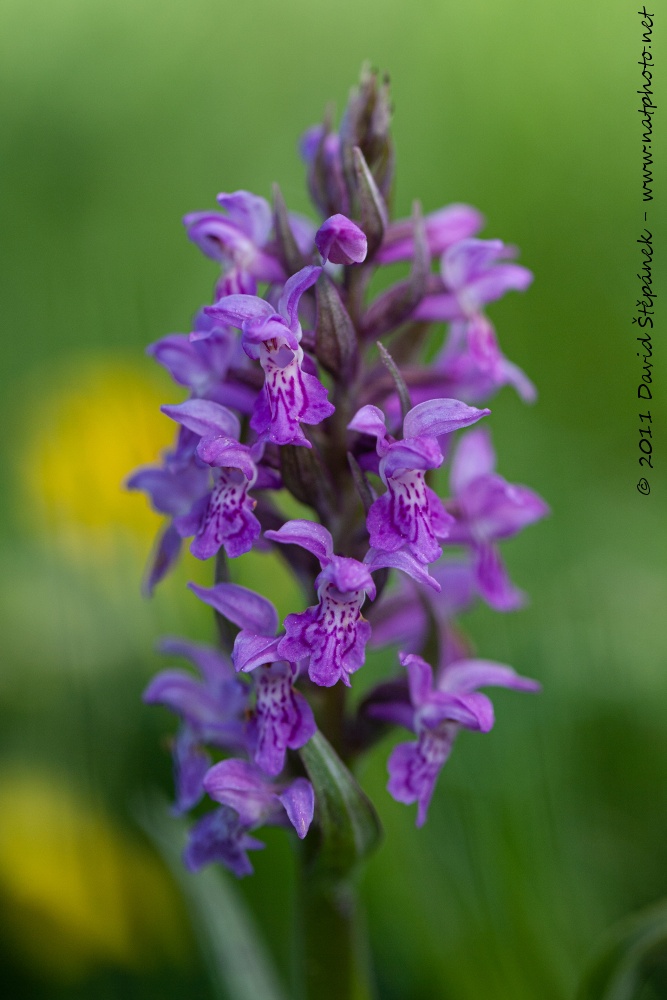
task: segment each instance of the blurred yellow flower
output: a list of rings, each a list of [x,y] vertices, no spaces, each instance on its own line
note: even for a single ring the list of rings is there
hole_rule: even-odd
[[[21,508],[29,527],[56,541],[65,540],[74,545],[77,538],[106,547],[120,534],[141,539],[144,547],[157,530],[160,522],[142,497],[126,492],[123,481],[138,466],[155,462],[174,437],[175,425],[158,410],[165,397],[159,378],[151,379],[135,366],[118,357],[93,357],[70,361],[56,387],[44,393],[42,383],[32,392],[27,435],[20,453]]]
[[[163,867],[145,847],[115,826],[112,820],[60,778],[44,773],[25,770],[3,775],[0,779],[0,899],[9,915],[6,931],[33,970],[68,980],[82,977],[99,964],[116,965],[136,970],[167,962],[183,962],[187,953],[187,931],[178,896]]]

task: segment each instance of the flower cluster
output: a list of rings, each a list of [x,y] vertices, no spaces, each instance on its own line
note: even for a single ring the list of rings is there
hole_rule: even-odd
[[[212,799],[218,808],[200,812],[185,853],[191,869],[218,860],[240,876],[252,871],[247,851],[263,846],[252,834],[262,824],[291,825],[302,838],[318,815],[316,796],[299,752],[320,729],[348,764],[396,723],[415,737],[396,746],[389,758],[389,792],[397,801],[418,804],[417,824],[423,824],[437,778],[460,727],[487,732],[493,724],[493,707],[479,687],[538,688],[507,666],[475,657],[453,619],[479,598],[500,612],[518,608],[524,597],[509,579],[497,545],[547,513],[546,504],[528,487],[510,484],[497,473],[484,403],[508,383],[527,401],[535,396],[531,382],[501,351],[485,307],[509,290],[524,290],[532,278],[507,244],[477,237],[484,221],[475,209],[459,203],[424,216],[416,203],[411,219],[390,221],[388,208],[394,163],[387,85],[368,71],[352,94],[337,133],[328,121],[307,131],[301,146],[311,198],[324,220],[320,225],[288,212],[277,188],[272,203],[246,191],[218,195],[220,210],[191,213],[183,220],[190,240],[221,267],[212,302],[196,313],[192,332],[165,336],[148,350],[190,397],[162,411],[179,426],[174,444],[159,466],[140,469],[129,480],[130,488],[146,491],[156,511],[168,516],[146,575],[149,592],[170,571],[186,538],[195,558],[216,560],[212,587],[189,586],[196,596],[214,609],[222,637],[220,650],[174,639],[163,642],[163,652],[187,659],[197,671],[166,670],[151,682],[144,699],[169,707],[182,721],[174,746],[178,812]],[[305,590],[310,606],[280,620],[269,599],[231,581],[230,562],[253,548],[278,550]],[[397,674],[368,693],[354,714],[346,707],[345,690],[364,663],[368,645],[394,647]],[[379,268],[406,261],[405,276],[371,300],[368,284]],[[290,519],[283,513],[285,492],[310,509],[313,518]],[[435,346],[445,323],[445,342],[428,366],[420,359]],[[450,496],[438,496],[444,463],[449,467]]]

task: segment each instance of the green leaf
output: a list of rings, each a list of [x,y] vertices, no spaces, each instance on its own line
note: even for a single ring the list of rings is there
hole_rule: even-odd
[[[269,956],[248,909],[228,876],[217,867],[208,867],[194,874],[187,871],[182,863],[182,852],[186,839],[186,823],[168,815],[167,803],[157,796],[154,800],[141,802],[136,810],[138,821],[156,847],[178,883],[189,910],[196,938],[204,953],[215,994],[221,1000],[286,1000]]]
[[[328,880],[341,881],[378,846],[382,834],[379,820],[372,804],[324,736],[318,731],[299,752],[309,778],[314,788],[317,803],[320,837],[309,860],[312,872]],[[308,837],[304,846],[308,846]]]
[[[662,902],[622,922],[612,929],[604,946],[588,970],[578,994],[578,1000],[634,1000],[647,979],[652,965],[660,959],[667,960],[667,900]]]

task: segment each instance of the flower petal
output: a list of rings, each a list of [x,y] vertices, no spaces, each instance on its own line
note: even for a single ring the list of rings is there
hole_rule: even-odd
[[[293,332],[299,330],[298,309],[300,300],[304,292],[316,282],[322,270],[321,267],[308,265],[290,277],[286,282],[278,304],[278,310]]]
[[[357,225],[342,214],[336,214],[329,217],[318,230],[315,237],[315,243],[324,261],[330,261],[331,263],[349,265],[353,263],[360,263],[365,260],[367,252],[367,239],[365,234]]]
[[[425,565],[417,560],[407,549],[391,552],[370,548],[364,560],[370,571],[374,572],[382,568],[396,568],[406,573],[414,579],[426,585],[439,592],[441,588],[439,583],[429,574]]]
[[[207,306],[204,310],[205,314],[220,322],[234,326],[240,329],[246,323],[259,323],[276,314],[275,310],[271,304],[258,296],[245,294],[235,294],[226,296],[211,306]]]
[[[320,524],[303,519],[294,519],[287,522],[277,530],[269,530],[264,533],[265,538],[284,544],[293,544],[298,545],[315,555],[323,566],[328,563],[333,555],[333,542],[330,532]]]
[[[305,838],[313,818],[315,801],[314,791],[310,781],[304,778],[296,778],[278,798],[284,807],[290,821],[300,839]]]
[[[275,662],[283,658],[277,653],[277,647],[282,637],[273,637],[254,633],[244,629],[236,636],[232,656],[236,671],[249,672],[262,665]]]
[[[205,588],[191,582],[187,585],[198,597],[240,628],[256,633],[267,635],[274,635],[278,624],[278,617],[274,606],[268,599],[247,588],[237,584],[221,582],[210,588]]]
[[[460,437],[451,465],[450,480],[451,487],[455,496],[459,496],[474,479],[493,473],[495,466],[495,454],[491,441],[491,437],[487,428],[476,428]]]
[[[470,425],[491,412],[489,409],[480,409],[470,406],[456,399],[433,399],[422,402],[411,409],[406,416],[404,422],[404,436],[410,438],[426,435],[435,437],[446,434]]]
[[[227,212],[229,217],[252,241],[256,246],[261,247],[265,245],[268,239],[272,225],[272,215],[271,208],[267,200],[243,189],[232,193],[222,193],[217,196],[217,201]]]
[[[192,398],[180,404],[162,406],[160,410],[173,420],[201,437],[222,436],[238,440],[240,433],[240,422],[234,413],[226,407],[211,400]]]
[[[498,686],[517,690],[538,692],[542,686],[536,681],[519,675],[512,667],[492,661],[480,659],[466,659],[448,665],[442,672],[438,680],[437,687],[442,691],[465,693],[476,691],[479,687]]]

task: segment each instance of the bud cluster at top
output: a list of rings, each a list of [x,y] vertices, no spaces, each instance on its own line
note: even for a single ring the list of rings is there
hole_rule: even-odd
[[[548,512],[542,498],[526,487],[508,483],[497,471],[485,403],[507,384],[528,401],[536,394],[527,376],[503,355],[484,308],[510,290],[525,290],[532,274],[514,261],[515,249],[498,240],[479,239],[483,218],[470,206],[456,203],[424,216],[417,202],[410,218],[391,220],[389,211],[394,164],[387,82],[364,70],[336,132],[329,117],[305,133],[301,145],[310,196],[323,221],[317,223],[288,211],[277,186],[271,203],[245,190],[218,195],[219,210],[193,212],[183,219],[189,239],[221,266],[212,301],[195,314],[192,333],[167,335],[147,350],[190,395],[186,401],[161,408],[177,424],[176,440],[159,465],[137,470],[127,485],[146,492],[155,510],[167,517],[146,575],[148,592],[168,573],[186,539],[195,558],[216,560],[212,587],[190,586],[195,595],[214,609],[222,638],[218,650],[179,639],[164,640],[163,652],[189,660],[197,673],[172,668],[157,675],[144,698],[168,706],[181,720],[174,746],[178,811],[190,810],[208,798],[218,806],[201,814],[191,831],[185,862],[193,869],[216,859],[240,876],[252,871],[247,851],[263,846],[252,834],[262,824],[291,824],[303,839],[317,813],[316,797],[297,754],[320,728],[348,762],[396,724],[413,733],[390,754],[388,791],[398,801],[417,804],[417,825],[424,823],[435,782],[460,727],[487,732],[493,724],[493,707],[479,687],[495,685],[533,691],[538,686],[505,665],[476,657],[454,618],[480,599],[502,613],[519,607],[524,597],[507,575],[498,544]],[[313,603],[281,622],[268,598],[233,582],[233,560],[253,548],[279,551]],[[364,665],[367,647],[394,646],[397,672],[371,691],[353,713],[340,695]],[[372,298],[369,282],[383,266],[406,261],[405,276]],[[283,514],[282,490],[310,509],[309,518],[289,519]],[[433,476],[447,462],[450,496],[437,496]],[[425,349],[432,350],[444,323],[445,341],[427,365],[422,360]]]

